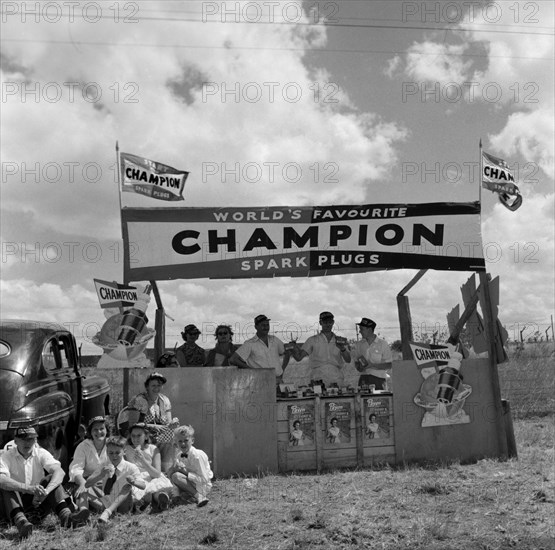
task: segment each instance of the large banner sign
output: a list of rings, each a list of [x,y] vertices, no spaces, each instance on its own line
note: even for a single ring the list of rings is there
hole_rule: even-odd
[[[387,204],[344,206],[230,208],[122,208],[125,255],[124,280],[163,280],[183,278],[241,278],[295,276],[320,276],[401,268],[470,271],[485,271],[480,228],[480,206],[478,202],[466,203]]]

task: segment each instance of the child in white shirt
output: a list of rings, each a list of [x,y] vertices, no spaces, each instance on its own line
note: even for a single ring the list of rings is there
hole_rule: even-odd
[[[187,496],[191,496],[196,500],[198,508],[204,506],[209,502],[207,496],[212,486],[211,480],[213,477],[208,457],[204,451],[197,449],[193,446],[195,432],[193,427],[185,425],[178,428],[174,431],[174,445],[176,448],[176,453],[174,461],[167,473],[172,482],[179,490],[183,494]]]
[[[99,523],[107,523],[112,514],[117,511],[123,513],[129,512],[132,507],[132,486],[141,489],[146,489],[146,484],[137,466],[124,459],[124,449],[126,442],[125,438],[118,436],[113,436],[107,439],[107,454],[111,464],[99,467],[86,481],[86,488],[93,487],[102,480],[102,488],[95,486],[95,496],[90,498],[104,510],[99,518]]]

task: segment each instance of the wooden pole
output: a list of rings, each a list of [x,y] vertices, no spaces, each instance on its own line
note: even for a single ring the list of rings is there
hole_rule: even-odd
[[[150,281],[156,302],[157,308],[155,318],[155,329],[156,331],[154,345],[155,354],[154,361],[155,366],[160,357],[165,351],[165,314],[156,280]]]
[[[496,330],[495,332],[496,321],[493,317],[491,299],[489,291],[489,282],[490,276],[485,272],[479,272],[481,302],[488,344],[488,354],[491,373],[492,392],[493,400],[493,407],[495,415],[495,422],[497,426],[497,431],[499,458],[506,459],[508,455],[508,447],[504,412],[502,404],[497,365],[497,348],[495,340]]]
[[[405,287],[401,290],[397,296],[398,313],[400,326],[402,350],[402,355],[404,360],[408,360],[412,359],[412,352],[410,346],[410,342],[413,341],[412,322],[408,296],[404,296],[423,276],[426,273],[427,269],[422,269],[417,273]]]
[[[459,320],[457,321],[456,325],[447,342],[455,346],[459,341],[460,334],[464,327],[466,323],[475,311],[479,298],[479,288],[472,296]]]

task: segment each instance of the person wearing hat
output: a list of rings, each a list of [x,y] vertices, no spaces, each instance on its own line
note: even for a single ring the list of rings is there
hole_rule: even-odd
[[[179,425],[178,419],[172,419],[171,407],[171,403],[168,397],[161,392],[163,386],[167,381],[166,377],[158,372],[153,372],[147,376],[144,383],[145,391],[138,394],[131,399],[127,406],[128,409],[138,411],[138,422],[144,422],[149,431],[151,441],[159,447],[162,458],[162,471],[165,471],[170,464],[173,457],[172,442],[173,444],[173,429]]]
[[[229,359],[230,363],[241,368],[259,368],[274,369],[277,382],[281,382],[284,370],[288,363],[289,357],[285,352],[285,348],[283,342],[278,338],[269,334],[270,328],[269,318],[265,314],[261,314],[254,317],[254,322],[256,333],[253,337],[245,341]]]
[[[72,514],[66,502],[68,496],[61,485],[65,475],[60,463],[48,451],[37,444],[38,433],[33,426],[17,428],[14,436],[15,446],[0,453],[0,487],[5,511],[9,518],[16,526],[21,537],[28,537],[32,532],[33,526],[26,516],[33,512],[42,518],[52,510],[58,515],[61,525],[65,527],[77,526],[85,522],[89,516],[88,510]]]
[[[372,384],[379,390],[384,389],[386,380],[388,376],[386,371],[391,369],[392,354],[389,346],[386,341],[378,337],[374,333],[377,324],[371,319],[363,317],[360,323],[357,323],[362,338],[353,345],[352,350],[355,361],[355,367],[361,374],[359,383]]]
[[[205,350],[196,343],[201,333],[199,329],[193,324],[189,324],[184,327],[183,331],[181,334],[184,342],[176,351],[176,358],[181,367],[190,367],[203,366],[205,362]]]
[[[69,480],[74,483],[75,488],[73,494],[78,509],[88,508],[89,499],[91,493],[85,486],[87,478],[95,471],[109,462],[107,454],[106,441],[108,436],[110,435],[105,416],[95,416],[88,423],[85,439],[77,445],[69,469]]]
[[[308,356],[309,358],[310,380],[321,380],[326,384],[336,383],[340,388],[343,384],[344,377],[342,370],[345,365],[351,361],[351,357],[349,351],[346,341],[338,337],[332,330],[334,323],[334,317],[332,313],[327,310],[319,314],[319,323],[321,327],[321,332],[308,338],[300,349],[296,347],[293,352],[293,356],[297,362]]]

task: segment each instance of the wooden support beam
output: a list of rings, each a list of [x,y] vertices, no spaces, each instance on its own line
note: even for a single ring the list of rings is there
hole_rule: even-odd
[[[419,270],[417,274],[411,280],[398,294],[398,296],[402,296],[406,294],[423,276],[427,271],[427,269],[421,269],[423,270]]]
[[[410,347],[410,343],[413,339],[412,324],[409,301],[408,297],[404,295],[423,277],[427,270],[423,269],[419,271],[404,288],[399,292],[397,296],[398,314],[401,334],[402,354],[404,360],[408,360],[412,359],[412,352]]]
[[[155,366],[159,358],[165,351],[165,312],[163,307],[159,290],[157,286],[157,282],[153,280],[154,281],[149,281],[152,287],[153,294],[156,302],[157,308],[155,316],[155,330],[156,332],[154,340],[154,349],[155,351],[154,364]]]
[[[459,337],[466,323],[472,315],[476,309],[477,304],[479,300],[479,288],[473,295],[467,305],[462,315],[458,321],[457,321],[456,325],[447,342],[451,344],[456,345],[459,341]]]
[[[493,314],[489,286],[490,276],[484,272],[479,272],[480,284],[479,292],[481,300],[488,345],[488,353],[491,372],[493,404],[495,415],[495,421],[497,429],[499,456],[503,459],[508,458],[508,447],[504,412],[502,404],[497,365],[497,348],[495,339],[496,335],[496,321]]]
[[[409,298],[406,296],[397,295],[397,300],[398,312],[401,336],[402,356],[404,360],[412,360],[412,352],[410,346],[410,342],[414,340],[412,329],[412,323],[409,302]]]

